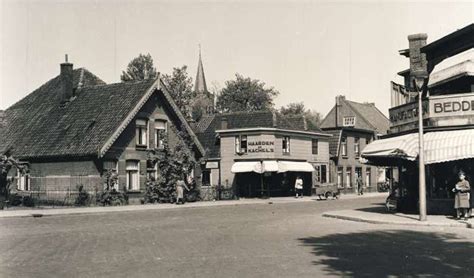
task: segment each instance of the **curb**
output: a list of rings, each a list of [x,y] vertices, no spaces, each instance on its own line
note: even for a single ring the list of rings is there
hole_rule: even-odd
[[[448,227],[459,227],[471,229],[474,229],[473,224],[471,223],[461,223],[457,222],[453,223],[421,222],[394,221],[375,220],[371,219],[366,219],[362,217],[349,216],[336,214],[329,212],[327,212],[322,214],[323,217],[338,219],[359,222],[374,224],[390,225],[411,226],[434,226],[441,227],[439,226]]]

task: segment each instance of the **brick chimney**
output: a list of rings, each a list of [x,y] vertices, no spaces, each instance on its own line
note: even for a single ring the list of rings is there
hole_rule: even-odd
[[[421,53],[420,49],[427,44],[427,34],[423,33],[408,35],[409,47],[410,73],[410,90],[413,91],[413,81],[416,76],[427,76],[427,62],[425,53]]]
[[[339,119],[339,115],[341,105],[342,107],[342,102],[345,101],[345,96],[343,95],[337,95],[335,99],[336,100],[335,113],[335,127],[338,127]]]
[[[61,91],[62,95],[61,100],[62,103],[65,103],[71,100],[73,96],[73,64],[69,63],[68,60],[68,56],[66,53],[65,58],[65,62],[60,64],[60,73]]]
[[[221,120],[221,129],[223,130],[228,128],[228,121],[226,117],[222,117]]]

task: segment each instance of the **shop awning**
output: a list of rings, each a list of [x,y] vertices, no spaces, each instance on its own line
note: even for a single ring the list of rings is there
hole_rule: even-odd
[[[418,155],[418,135],[417,133],[411,134],[389,138],[386,139],[376,140],[371,143],[364,148],[361,154],[362,158],[368,159],[373,158],[401,158],[409,160],[415,160]]]
[[[310,163],[306,162],[285,161],[278,161],[278,172],[289,172],[287,171],[294,172],[313,172],[314,168]]]
[[[430,88],[450,81],[460,77],[467,76],[474,76],[474,50],[472,48],[468,50],[454,56],[448,58],[444,60],[440,63],[436,65],[434,69],[430,75],[428,86]]]
[[[250,162],[236,162],[232,165],[231,170],[232,173],[242,173],[249,172],[262,173],[262,165],[260,161],[254,161]]]
[[[430,164],[470,158],[474,158],[474,129],[465,129],[467,130],[444,131],[431,132],[424,134],[424,144],[425,164]],[[409,160],[416,160],[418,156],[418,133],[378,140],[371,143],[363,150],[361,156],[365,159],[369,160],[380,159],[389,159],[398,158]]]
[[[263,172],[277,172],[279,170],[278,163],[279,162],[272,160],[274,161],[263,161]]]

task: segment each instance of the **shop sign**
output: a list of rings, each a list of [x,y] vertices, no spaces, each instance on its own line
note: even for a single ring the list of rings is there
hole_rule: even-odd
[[[408,124],[418,121],[418,103],[419,102],[415,101],[410,103],[397,107],[390,109],[389,112],[390,121],[392,126],[396,126]],[[428,101],[424,100],[422,104],[423,112],[423,118],[427,118],[429,110],[428,107]]]
[[[474,94],[469,94],[467,95],[458,95],[449,97],[449,96],[441,98],[436,97],[430,98],[430,117],[438,117],[461,116],[470,116],[474,115]]]
[[[273,153],[274,151],[274,142],[272,141],[265,141],[261,140],[263,141],[249,141],[248,144],[248,152],[251,153]]]
[[[209,169],[218,169],[219,167],[219,162],[215,161],[213,162],[207,162],[206,164],[206,168]]]

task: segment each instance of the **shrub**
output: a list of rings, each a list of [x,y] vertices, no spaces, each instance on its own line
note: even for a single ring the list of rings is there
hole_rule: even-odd
[[[89,199],[90,197],[88,192],[84,190],[84,186],[83,185],[79,185],[78,188],[78,194],[75,200],[75,205],[78,206],[85,206],[89,203]]]

